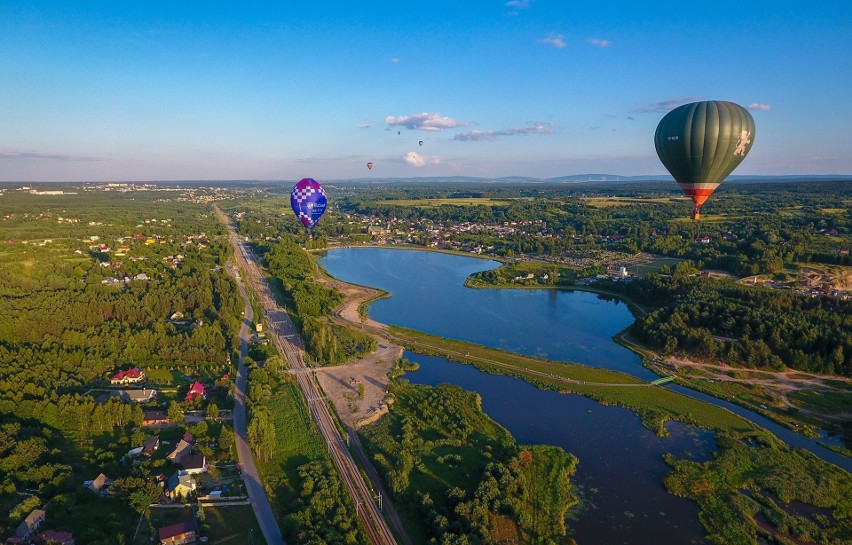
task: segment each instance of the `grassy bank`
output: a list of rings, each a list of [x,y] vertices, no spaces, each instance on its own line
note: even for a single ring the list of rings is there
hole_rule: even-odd
[[[506,352],[466,342],[446,339],[407,329],[391,327],[390,331],[405,348],[418,353],[443,356],[459,362],[471,364],[486,372],[516,376],[539,387],[584,395],[605,404],[623,406],[638,412],[646,426],[658,433],[665,433],[663,425],[667,420],[677,420],[711,429],[746,433],[756,430],[755,426],[731,412],[647,383],[634,377],[618,372],[576,364],[550,361]]]

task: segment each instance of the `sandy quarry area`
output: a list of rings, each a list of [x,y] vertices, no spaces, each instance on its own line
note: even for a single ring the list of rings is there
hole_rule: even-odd
[[[373,334],[377,341],[377,350],[343,366],[318,368],[316,375],[324,392],[334,405],[338,414],[345,424],[356,427],[373,420],[384,412],[384,401],[388,383],[387,374],[394,364],[402,355],[403,348],[389,342],[379,334]],[[345,322],[357,329],[363,327],[358,311],[359,305],[363,302],[376,297],[380,292],[374,289],[357,286],[324,276],[319,281],[343,293],[345,299],[332,313],[335,320],[341,323]],[[387,329],[385,325],[370,319],[364,323],[371,329],[364,332]],[[363,385],[363,398],[359,394],[359,385]]]

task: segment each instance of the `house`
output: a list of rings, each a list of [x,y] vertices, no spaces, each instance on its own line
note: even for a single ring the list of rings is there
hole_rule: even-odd
[[[185,397],[185,402],[194,402],[199,399],[203,399],[205,396],[205,390],[203,385],[199,382],[195,381],[191,386]]]
[[[101,494],[107,494],[107,488],[112,484],[112,480],[107,477],[101,472],[94,480],[84,482],[84,486],[90,490],[96,493]]]
[[[203,455],[197,454],[199,455],[186,455],[180,458],[179,464],[184,468],[181,473],[190,475],[194,474],[205,473],[207,470],[206,457]]]
[[[34,509],[19,525],[16,530],[15,535],[7,539],[7,543],[25,543],[29,541],[44,521],[47,513],[41,509]]]
[[[123,401],[127,401],[139,403],[146,403],[152,401],[157,396],[157,390],[153,389],[135,389],[133,390],[121,390],[118,394]]]
[[[174,524],[159,529],[158,534],[161,545],[177,545],[192,544],[196,543],[197,537],[197,529],[195,519],[190,520]]]
[[[53,530],[47,530],[38,534],[38,538],[41,543],[53,545],[75,545],[73,534],[69,532]]]
[[[181,439],[178,443],[175,448],[167,457],[171,461],[176,463],[180,462],[182,457],[190,454],[193,447],[191,443],[188,442]]]
[[[155,454],[160,444],[160,440],[159,436],[154,436],[144,440],[141,455],[151,457]]]
[[[161,426],[168,425],[170,422],[166,411],[144,411],[143,414],[143,426]]]
[[[111,385],[124,385],[137,383],[143,381],[145,378],[145,372],[138,368],[133,368],[125,371],[120,371],[111,377],[110,380]]]
[[[185,498],[189,497],[196,489],[196,484],[194,479],[188,474],[183,474],[179,471],[173,474],[168,480],[166,486],[166,493],[173,499],[178,497]]]
[[[180,311],[176,311],[170,316],[170,320],[181,320],[184,318],[184,314]]]

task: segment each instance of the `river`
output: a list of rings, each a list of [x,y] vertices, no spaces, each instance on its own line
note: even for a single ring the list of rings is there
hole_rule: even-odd
[[[659,438],[645,428],[635,414],[626,409],[603,406],[581,397],[539,390],[517,378],[491,375],[445,359],[409,354],[405,357],[421,363],[421,371],[407,376],[412,382],[425,384],[452,383],[481,394],[484,412],[509,430],[520,443],[540,443],[561,446],[581,460],[574,480],[583,498],[583,511],[573,513],[569,524],[578,543],[702,543],[704,533],[697,519],[697,509],[692,502],[666,494],[660,482],[668,470],[660,456],[665,452],[706,457],[713,450],[712,434],[679,424],[669,424],[670,438]],[[643,367],[637,355],[612,341],[612,336],[631,324],[634,318],[626,304],[588,292],[560,290],[467,289],[462,284],[470,274],[499,266],[497,262],[434,252],[370,248],[366,249],[340,249],[327,252],[320,262],[331,274],[345,281],[384,289],[393,295],[371,304],[370,316],[378,321],[524,354],[609,368],[651,381],[658,376]],[[814,451],[849,470],[852,461],[751,411],[675,385],[677,391],[726,407],[768,429],[792,445]]]

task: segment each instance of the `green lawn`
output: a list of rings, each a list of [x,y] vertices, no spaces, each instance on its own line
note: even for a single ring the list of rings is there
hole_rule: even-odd
[[[208,545],[265,545],[265,540],[258,524],[251,505],[212,508],[214,507],[204,507],[205,525],[209,529],[204,533],[209,537]]]

